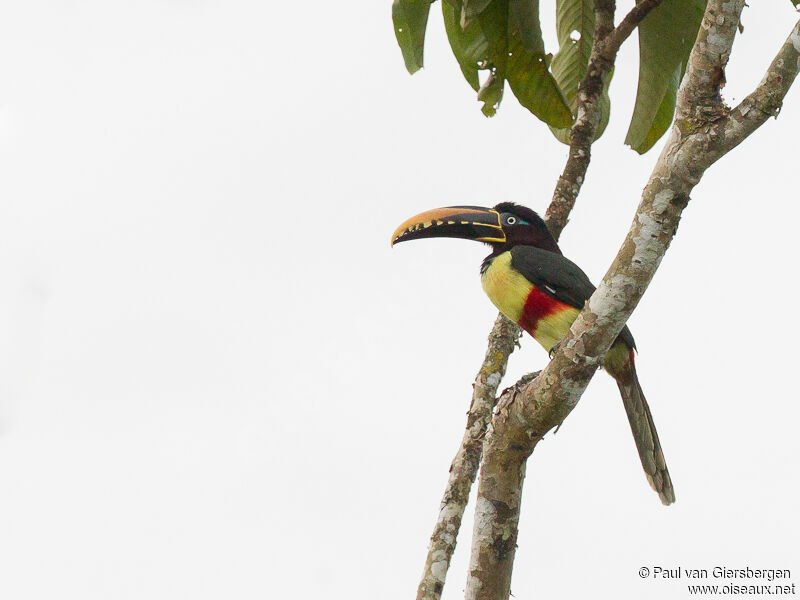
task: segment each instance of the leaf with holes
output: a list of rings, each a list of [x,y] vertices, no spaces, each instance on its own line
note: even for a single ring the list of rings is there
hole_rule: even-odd
[[[443,2],[442,6],[445,29],[451,48],[465,78],[472,88],[477,92],[480,88],[478,70],[479,64],[488,64],[488,43],[480,26],[477,21],[470,22],[467,27],[462,29],[459,16],[461,8],[460,1],[454,6],[447,2]]]
[[[594,9],[592,0],[556,0],[556,21],[559,49],[552,61],[552,70],[553,76],[569,102],[570,108],[574,116],[577,108],[577,93],[579,85],[586,73],[591,52],[594,30]],[[607,126],[610,114],[610,102],[608,91],[611,78],[610,73],[605,82],[599,101],[601,116],[595,136],[595,140],[601,136]],[[552,133],[561,143],[569,144],[569,128],[551,128]]]
[[[663,3],[651,11],[638,27],[640,56],[639,80],[635,107],[625,142],[642,155],[668,130],[673,118],[677,91],[699,28],[706,4],[706,0],[671,0]]]
[[[523,47],[530,52],[537,53],[544,55],[545,51],[542,35],[539,16],[539,0],[510,0],[511,13],[513,26],[519,33]]]
[[[404,59],[407,70],[412,74],[419,70],[423,65],[424,40],[431,0],[394,0],[392,7],[392,16],[396,37]]]
[[[533,52],[527,49],[523,43],[519,23],[516,16],[509,13],[513,10],[508,0],[495,0],[479,17],[480,24],[488,43],[488,53],[496,76],[507,80],[512,91],[522,105],[547,124],[557,127],[569,127],[572,121],[572,116],[565,98],[549,70],[550,57],[541,52]],[[540,30],[537,26],[534,33],[538,32],[538,39],[533,40],[534,45],[543,49]],[[538,10],[534,14],[534,22],[538,24]],[[536,9],[539,4],[533,4]]]
[[[504,80],[492,72],[487,78],[483,85],[479,89],[477,99],[483,103],[481,110],[485,116],[489,117],[494,116],[503,96],[504,88]]]

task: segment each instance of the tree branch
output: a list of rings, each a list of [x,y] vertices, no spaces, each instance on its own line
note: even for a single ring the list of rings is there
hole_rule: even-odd
[[[615,56],[622,44],[631,34],[646,16],[664,0],[642,0],[636,4],[613,31],[609,35],[602,49],[603,55],[610,59]]]
[[[786,41],[770,65],[760,85],[731,111],[725,124],[723,149],[726,153],[735,147],[767,120],[771,116],[777,117],[785,96],[796,77],[800,68],[800,20],[790,33]]]
[[[745,126],[741,121],[750,113],[749,109],[727,118],[715,110],[722,106],[720,93],[724,72],[745,0],[710,0],[678,96],[678,114],[691,117],[691,122],[676,122],[645,189],[631,228],[614,262],[544,371],[532,382],[519,384],[501,398],[488,432],[480,478],[467,593],[468,600],[504,600],[508,597],[517,538],[522,488],[527,459],[538,442],[551,429],[561,424],[577,403],[604,356],[646,290],[675,233],[691,192],[707,168],[763,123],[780,103],[797,74],[800,31],[796,25],[760,87],[741,104],[758,108]]]
[[[595,5],[595,28],[592,48],[586,74],[580,84],[577,96],[576,119],[571,129],[569,155],[562,174],[559,178],[550,204],[546,212],[545,220],[554,237],[558,239],[574,206],[586,175],[591,158],[591,146],[594,141],[601,116],[599,101],[607,77],[614,65],[619,48],[645,16],[664,0],[643,0],[630,11],[616,29],[613,24],[615,5],[611,0],[596,0]]]
[[[706,8],[695,45],[687,63],[685,80],[678,91],[676,103],[676,121],[686,120],[690,122],[700,124],[718,119],[726,115],[728,110],[721,98],[721,89],[725,83],[724,67],[727,63],[738,24],[742,8],[739,0],[732,1],[728,3],[710,0]]]
[[[486,429],[495,406],[498,386],[505,373],[508,357],[512,352],[520,334],[519,326],[500,314],[497,318],[489,336],[487,352],[473,386],[473,393],[465,432],[459,449],[451,464],[449,480],[440,505],[440,510],[430,542],[424,570],[417,592],[417,600],[436,600],[440,598],[471,488],[479,468]]]
[[[472,484],[475,479],[482,455],[482,440],[494,409],[496,389],[505,371],[508,359],[520,334],[520,328],[499,314],[490,336],[486,356],[476,379],[467,426],[461,445],[451,465],[450,476],[440,507],[439,515],[431,538],[423,574],[417,593],[417,600],[439,600]],[[590,162],[590,147],[594,140],[601,115],[598,103],[604,84],[603,79],[613,66],[619,47],[637,25],[661,0],[645,0],[631,11],[616,30],[613,23],[615,4],[614,0],[597,0],[596,5],[594,40],[587,72],[579,87],[577,118],[571,129],[569,156],[562,175],[559,179],[545,217],[552,234],[558,239],[574,206]],[[614,38],[601,50],[601,43],[610,37]]]
[[[451,465],[450,476],[440,507],[440,511],[430,542],[424,570],[417,592],[417,600],[439,600],[472,484],[475,479],[482,456],[483,439],[496,402],[496,392],[506,368],[508,359],[521,332],[518,326],[499,314],[490,335],[486,356],[476,379],[466,430],[460,447]],[[578,114],[585,116],[576,120],[571,130],[570,154],[564,172],[557,185],[548,212],[548,226],[557,241],[574,204],[589,163],[588,148],[593,141],[600,118],[600,110],[595,108],[602,89],[601,76],[589,74],[589,68],[580,87],[586,89],[579,103]],[[613,29],[614,0],[599,0],[600,14],[596,15],[593,54],[597,43]],[[588,79],[599,80],[599,86],[587,83]],[[551,212],[557,212],[558,217],[553,218]]]

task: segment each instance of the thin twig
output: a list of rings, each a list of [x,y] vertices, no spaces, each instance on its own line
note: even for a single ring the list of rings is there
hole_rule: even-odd
[[[650,12],[660,4],[664,0],[642,0],[636,4],[613,31],[609,34],[602,47],[601,51],[606,58],[610,59],[615,56],[622,44]]]
[[[576,119],[571,130],[569,155],[563,171],[557,182],[551,202],[546,212],[545,219],[551,232],[558,239],[567,222],[586,177],[591,158],[591,146],[594,141],[601,118],[600,98],[609,73],[614,65],[617,53],[621,45],[648,13],[664,0],[644,0],[635,6],[625,17],[618,27],[613,27],[614,1],[598,0],[595,4],[595,25],[594,38],[586,75],[580,83],[577,96]]]
[[[739,105],[731,110],[725,123],[724,134],[725,142],[723,146],[724,151],[729,151],[734,148],[770,117],[777,117],[782,105],[783,99],[797,76],[800,68],[800,21],[798,21],[780,50],[768,68],[761,82],[753,92],[743,99]]]

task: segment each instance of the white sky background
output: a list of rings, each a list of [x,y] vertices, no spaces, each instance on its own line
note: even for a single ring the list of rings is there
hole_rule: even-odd
[[[459,240],[430,240],[389,248],[389,235],[402,220],[429,207],[514,200],[544,211],[567,150],[508,93],[496,119],[484,118],[446,45],[438,4],[431,12],[425,70],[409,78],[392,34],[389,3],[127,2],[5,2],[0,11],[0,597],[7,599],[413,598],[451,459],[461,439],[471,387],[495,313],[479,286],[478,266],[487,248]],[[797,133],[800,129],[800,91],[788,95],[782,114],[709,171],[695,191],[675,241],[630,324],[639,345],[639,374],[656,417],[679,502],[665,509],[645,482],[616,388],[608,376],[599,373],[562,431],[542,442],[530,460],[512,590],[516,598],[682,598],[686,582],[640,580],[639,566],[790,568],[800,584],[796,347],[800,327],[791,310],[797,295]],[[635,97],[638,49],[635,40],[624,45],[613,82],[611,126],[594,148],[594,161],[561,246],[596,282],[602,277],[625,234],[659,148],[641,158],[622,144]],[[750,3],[728,73],[726,97],[736,103],[757,83],[797,17],[788,0]],[[469,507],[444,597],[462,597],[473,505]],[[506,384],[546,363],[546,353],[529,338],[512,358]],[[552,2],[542,2],[545,34],[552,36]]]

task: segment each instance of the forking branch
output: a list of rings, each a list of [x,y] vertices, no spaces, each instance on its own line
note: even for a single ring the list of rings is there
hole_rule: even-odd
[[[438,600],[441,596],[471,487],[480,466],[487,427],[496,405],[497,389],[506,369],[507,363],[521,332],[520,328],[500,313],[491,331],[485,358],[476,377],[465,432],[460,446],[451,464],[449,480],[443,495],[437,520],[431,537],[423,573],[417,592],[417,600]],[[554,237],[558,239],[566,224],[585,178],[591,158],[590,148],[595,138],[601,115],[599,101],[607,75],[613,67],[621,45],[650,11],[660,4],[662,0],[648,0],[635,6],[615,29],[614,24],[614,1],[600,0],[595,3],[595,28],[590,59],[586,73],[579,87],[575,121],[571,129],[568,157],[563,171],[557,182],[545,219]]]
[[[534,381],[520,384],[501,399],[487,435],[481,469],[466,597],[470,600],[504,600],[509,597],[526,460],[545,433],[560,424],[575,406],[601,361],[644,293],[677,230],[678,223],[692,190],[708,168],[779,111],[784,97],[797,75],[800,58],[800,22],[796,24],[757,89],[732,111],[723,104],[720,92],[725,69],[740,21],[744,0],[709,0],[678,96],[676,118],[665,146],[647,184],[629,232],[614,262],[547,367]]]

